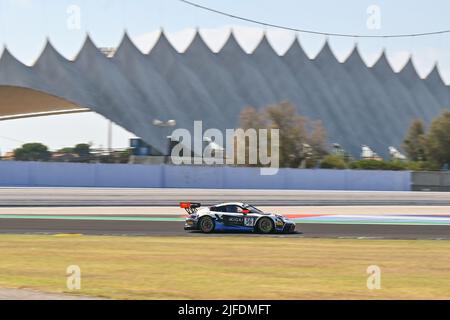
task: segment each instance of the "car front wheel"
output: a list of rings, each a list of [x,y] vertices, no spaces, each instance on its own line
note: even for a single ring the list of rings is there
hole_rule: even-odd
[[[273,232],[274,230],[274,225],[271,219],[267,218],[262,218],[258,221],[257,226],[257,231],[264,234],[269,234]]]
[[[200,230],[204,233],[212,233],[214,230],[215,226],[214,222],[212,218],[208,216],[201,218],[200,222],[199,220],[199,224]]]

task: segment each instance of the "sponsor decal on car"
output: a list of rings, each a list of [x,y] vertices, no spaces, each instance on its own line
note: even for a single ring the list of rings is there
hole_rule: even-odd
[[[284,226],[284,223],[282,221],[278,220],[276,222],[276,227],[280,227]]]
[[[255,220],[257,220],[253,217],[244,217],[244,226],[253,227],[255,224]]]
[[[242,217],[228,216],[223,216],[224,224],[228,226],[243,226],[244,224],[244,220]]]

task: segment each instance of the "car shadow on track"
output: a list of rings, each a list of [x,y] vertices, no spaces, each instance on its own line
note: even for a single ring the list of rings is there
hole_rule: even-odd
[[[288,236],[295,237],[302,236],[303,234],[304,233],[296,231],[292,233],[275,233],[265,234],[253,232],[239,231],[216,231],[212,233],[207,234],[200,231],[188,231],[187,234],[195,235],[212,236],[218,235],[235,236],[261,236],[276,237],[285,236],[290,237]]]

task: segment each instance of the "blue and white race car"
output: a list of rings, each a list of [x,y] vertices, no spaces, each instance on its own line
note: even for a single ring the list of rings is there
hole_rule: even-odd
[[[184,229],[191,231],[200,231],[204,233],[208,233],[224,231],[247,232],[252,232],[265,234],[278,233],[294,233],[296,226],[294,222],[283,216],[270,213],[266,213],[246,203],[225,203],[200,209],[201,203],[181,202],[180,207],[186,210],[189,215],[186,219]]]

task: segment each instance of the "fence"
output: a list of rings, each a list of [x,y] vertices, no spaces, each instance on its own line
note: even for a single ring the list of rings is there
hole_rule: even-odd
[[[450,172],[413,172],[412,175],[412,189],[415,191],[450,191]]]
[[[384,191],[409,191],[411,187],[411,173],[403,171],[367,171],[345,170],[299,169],[281,169],[277,175],[271,176],[260,176],[260,169],[254,168],[190,166],[151,165],[52,163],[0,161],[0,186],[5,187],[110,187],[139,188],[203,188],[226,189],[269,189],[314,190],[361,190]]]

